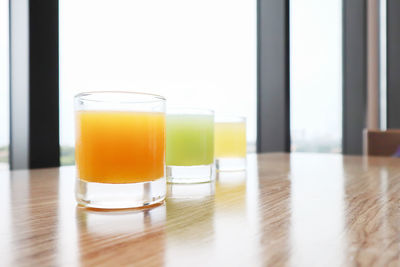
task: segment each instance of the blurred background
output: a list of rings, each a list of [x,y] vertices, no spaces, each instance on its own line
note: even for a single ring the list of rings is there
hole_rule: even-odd
[[[258,90],[258,49],[262,49],[258,41],[260,13],[257,8],[264,1],[234,0],[211,0],[195,1],[173,0],[136,1],[126,0],[58,0],[59,78],[59,140],[61,165],[74,165],[74,129],[73,96],[82,91],[108,90],[112,91],[125,90],[140,91],[159,94],[166,97],[170,106],[188,106],[213,109],[218,113],[238,114],[247,117],[247,137],[249,152],[255,152],[260,134],[257,106],[260,100]],[[343,38],[347,26],[343,24],[347,10],[342,0],[289,0],[288,5],[288,68],[290,95],[290,152],[301,152],[341,153],[343,149],[343,97],[345,47]],[[8,168],[10,137],[10,21],[9,13],[11,0],[0,0],[0,168]],[[386,129],[386,20],[387,0],[373,1],[354,1],[365,7],[361,2],[371,2],[376,14],[375,23],[378,27],[379,81],[379,129]],[[368,26],[368,17],[365,10],[358,10],[364,14],[364,28]]]

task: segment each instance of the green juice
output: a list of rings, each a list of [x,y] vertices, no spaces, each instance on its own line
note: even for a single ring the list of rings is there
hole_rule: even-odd
[[[208,165],[214,162],[214,115],[188,115],[167,115],[166,122],[166,165],[181,166]]]

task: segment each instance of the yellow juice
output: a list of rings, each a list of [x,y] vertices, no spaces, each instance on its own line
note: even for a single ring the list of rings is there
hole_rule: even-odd
[[[245,122],[216,122],[215,125],[215,157],[218,158],[246,157],[246,126]]]
[[[161,113],[102,111],[78,111],[76,114],[76,160],[78,175],[79,179],[89,182],[104,183],[133,183],[151,181],[164,177],[165,159],[165,115]]]

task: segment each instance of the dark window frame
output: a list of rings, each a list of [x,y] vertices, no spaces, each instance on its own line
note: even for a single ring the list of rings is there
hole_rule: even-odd
[[[367,67],[367,3],[363,0],[350,0],[352,1],[343,0],[343,90],[342,133],[342,150],[343,154],[362,154],[363,148],[363,131],[366,125]]]
[[[290,68],[289,45],[289,0],[258,0],[257,5],[257,91],[257,152],[290,152],[290,77],[289,72]]]
[[[60,166],[59,127],[59,53],[58,0],[32,0],[28,1],[10,1],[10,136],[10,169],[18,169],[52,167]],[[28,67],[23,73],[19,70]],[[25,81],[22,85],[19,80]]]
[[[400,1],[396,0],[387,0],[387,51],[387,88],[387,128],[389,129],[400,128],[400,74],[400,34]]]

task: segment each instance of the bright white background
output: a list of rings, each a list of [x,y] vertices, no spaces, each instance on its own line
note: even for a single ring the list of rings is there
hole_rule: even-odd
[[[291,124],[292,150],[297,151],[320,152],[341,152],[342,126],[342,0],[290,0],[290,64],[291,108]]]
[[[130,90],[156,93],[165,96],[169,106],[182,106],[208,108],[214,109],[218,113],[230,113],[246,116],[248,123],[248,141],[254,144],[256,140],[256,0],[206,0],[198,1],[176,0],[154,0],[150,1],[136,0],[60,0],[60,146],[70,146],[74,145],[73,116],[73,96],[81,91],[104,90]]]

